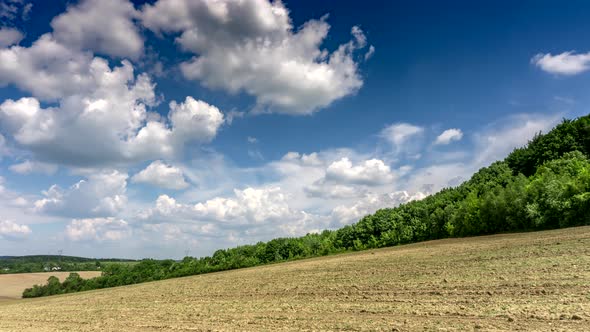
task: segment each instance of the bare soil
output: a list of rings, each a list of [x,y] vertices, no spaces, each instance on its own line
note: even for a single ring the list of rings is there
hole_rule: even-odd
[[[560,230],[433,241],[384,249],[332,256],[116,288],[36,299],[26,299],[0,303],[0,331],[247,331],[251,330],[274,331],[519,331],[590,331],[590,226]]]

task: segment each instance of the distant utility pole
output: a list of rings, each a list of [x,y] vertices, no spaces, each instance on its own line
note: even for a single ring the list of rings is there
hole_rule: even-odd
[[[188,257],[190,252],[190,249],[186,249],[184,253],[185,253],[185,257]]]
[[[62,260],[62,258],[63,250],[61,249],[57,251],[59,258],[59,262],[61,266]]]

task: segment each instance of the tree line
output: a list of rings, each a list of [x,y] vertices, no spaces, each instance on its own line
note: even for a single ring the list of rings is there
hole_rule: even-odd
[[[49,271],[53,269],[58,269],[61,271],[99,271],[102,265],[112,263],[126,263],[133,262],[133,260],[112,258],[104,259],[99,259],[60,255],[31,255],[27,256],[0,256],[0,274],[28,273]]]
[[[476,172],[471,179],[456,187],[445,189],[420,201],[413,201],[394,208],[385,208],[364,217],[356,223],[337,230],[326,230],[320,233],[291,238],[279,238],[264,242],[227,249],[217,250],[212,256],[199,258],[185,257],[182,261],[164,260],[143,260],[137,264],[121,265],[110,265],[102,270],[101,277],[85,280],[73,273],[62,284],[55,278],[50,278],[47,284],[24,290],[23,297],[35,297],[103,288],[253,266],[355,250],[362,250],[444,238],[491,234],[506,232],[542,230],[590,224],[590,115],[573,120],[564,120],[547,134],[538,134],[524,147],[516,149],[506,158]]]

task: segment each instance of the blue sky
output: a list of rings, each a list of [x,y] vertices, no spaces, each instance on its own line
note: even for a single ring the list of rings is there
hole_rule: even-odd
[[[588,3],[538,1],[473,3],[468,1],[368,2],[267,1],[263,0],[225,1],[160,0],[147,2],[120,0],[45,1],[1,0],[0,9],[0,255],[56,253],[100,257],[181,257],[188,248],[192,255],[206,255],[219,248],[340,227],[380,208],[394,206],[460,183],[478,170],[527,142],[536,132],[549,130],[564,117],[576,117],[587,113],[590,60]]]

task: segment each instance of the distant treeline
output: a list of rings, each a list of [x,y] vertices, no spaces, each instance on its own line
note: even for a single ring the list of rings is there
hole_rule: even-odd
[[[96,259],[72,256],[50,255],[31,255],[29,256],[0,256],[0,274],[43,272],[54,269],[58,269],[61,271],[96,271],[101,269],[101,265],[107,263],[116,263],[131,262],[134,260],[113,258],[105,259]]]
[[[333,231],[326,230],[319,234],[311,234],[296,238],[280,238],[265,242],[217,251],[210,257],[197,258],[185,257],[181,262],[145,260],[133,265],[112,265],[103,270],[102,276],[92,279],[84,280],[74,273],[62,283],[51,277],[46,286],[36,286],[24,292],[23,297],[34,297],[116,286],[239,268],[348,251],[384,247],[427,240],[518,231],[542,230],[590,224],[590,115],[574,120],[565,120],[546,135],[538,134],[524,147],[515,150],[503,161],[496,162],[474,174],[470,180],[457,187],[445,189],[420,201],[413,201],[395,208],[382,209],[371,215],[366,216],[355,224]]]

